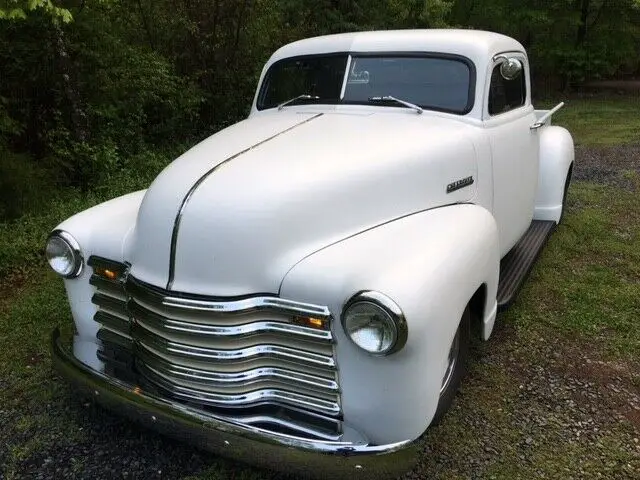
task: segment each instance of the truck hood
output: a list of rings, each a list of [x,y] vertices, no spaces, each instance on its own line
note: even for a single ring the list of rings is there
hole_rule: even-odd
[[[471,200],[475,194],[475,184],[447,194],[447,185],[476,174],[475,151],[467,131],[471,127],[459,121],[402,111],[395,113],[312,113],[276,112],[257,115],[219,132],[197,145],[168,166],[150,186],[140,207],[134,232],[126,249],[132,275],[150,284],[180,292],[217,296],[233,296],[260,293],[277,293],[284,276],[299,261],[322,248],[365,230],[403,216],[439,206]]]

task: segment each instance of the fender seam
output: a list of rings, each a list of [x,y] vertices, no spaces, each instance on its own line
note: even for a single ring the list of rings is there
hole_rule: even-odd
[[[281,295],[282,286],[286,278],[293,269],[308,258],[326,249],[372,230],[394,222],[400,220],[416,215],[437,209],[461,205],[472,205],[487,209],[481,205],[480,205],[468,201],[464,202],[455,202],[424,209],[399,216],[369,227],[354,233],[322,247],[306,255],[291,266],[284,275],[280,283],[278,290],[278,296]]]

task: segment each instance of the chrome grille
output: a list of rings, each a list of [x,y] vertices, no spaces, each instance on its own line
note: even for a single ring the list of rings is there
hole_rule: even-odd
[[[275,297],[254,297],[229,301],[190,296],[177,296],[129,277],[120,281],[102,278],[94,273],[90,282],[97,289],[92,300],[98,307],[94,320],[102,325],[100,334],[125,346],[129,343],[137,371],[153,385],[167,392],[174,398],[209,407],[227,409],[240,413],[266,405],[338,418],[341,412],[337,369],[333,354],[333,339],[330,327],[330,314],[326,307],[297,303]],[[311,316],[321,322],[320,328],[302,325],[300,319]],[[91,265],[101,260],[92,257]]]

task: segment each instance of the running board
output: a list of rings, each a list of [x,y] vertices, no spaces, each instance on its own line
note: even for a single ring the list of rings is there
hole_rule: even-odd
[[[538,256],[545,245],[547,240],[555,228],[556,223],[552,221],[545,221],[533,220],[529,228],[517,243],[501,261],[500,266],[500,275],[497,296],[498,310],[505,310],[514,300],[519,289],[531,270]]]

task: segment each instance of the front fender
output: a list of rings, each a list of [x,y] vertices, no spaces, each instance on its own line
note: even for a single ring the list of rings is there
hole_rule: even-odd
[[[85,262],[92,255],[97,255],[121,262],[125,259],[127,241],[135,224],[139,207],[146,190],[142,190],[113,199],[90,208],[71,217],[60,224],[55,228],[69,232],[79,242]],[[95,305],[90,301],[93,294],[93,287],[88,283],[91,276],[91,269],[85,267],[79,277],[64,280],[65,285],[72,313],[79,336],[85,338],[95,338],[99,325],[92,320],[96,310]]]
[[[469,204],[460,204],[417,213],[369,230],[332,245],[304,259],[293,267],[284,278],[280,292],[283,297],[328,306],[333,314],[332,330],[336,339],[336,350],[342,393],[342,404],[345,420],[365,432],[374,444],[419,437],[429,425],[436,410],[441,382],[446,367],[448,351],[464,309],[476,290],[482,285],[486,285],[485,336],[489,335],[495,316],[495,302],[499,270],[498,236],[494,218],[485,208]],[[374,357],[357,348],[346,336],[341,326],[340,315],[345,304],[353,295],[362,290],[376,290],[388,295],[401,307],[407,320],[409,330],[407,344],[402,350],[387,357]]]

